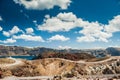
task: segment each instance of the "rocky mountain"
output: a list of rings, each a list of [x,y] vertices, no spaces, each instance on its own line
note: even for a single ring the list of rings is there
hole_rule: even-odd
[[[0,55],[3,56],[16,55],[29,55],[29,53],[30,49],[28,48],[16,46],[6,46],[0,45]]]
[[[8,46],[0,45],[0,55],[3,56],[14,56],[19,55],[17,56],[22,55],[36,55],[41,54],[47,52],[54,51],[54,49],[47,48],[41,47],[34,48],[30,48],[18,46]]]
[[[54,49],[42,47],[33,48],[29,48],[17,46],[8,46],[0,45],[0,55],[3,56],[7,56],[11,55],[9,56],[20,55],[37,55],[38,57],[39,54],[46,53],[86,53],[91,54],[97,57],[103,57],[107,55],[120,56],[120,48],[115,48],[111,47],[106,49],[63,49],[65,50]]]
[[[120,56],[120,48],[116,48],[118,47],[114,48],[116,47],[110,47],[105,50],[109,51],[107,52],[113,56]]]

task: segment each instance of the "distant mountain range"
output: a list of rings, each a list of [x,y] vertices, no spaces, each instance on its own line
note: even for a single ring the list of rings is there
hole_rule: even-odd
[[[102,57],[108,55],[116,56],[120,56],[120,48],[113,47],[109,47],[106,49],[63,49],[63,50],[48,48],[43,47],[31,48],[16,46],[8,46],[0,45],[0,55],[3,56],[9,56],[24,55],[38,55],[44,53],[49,53],[47,52],[52,53],[86,53],[91,54],[97,57]]]
[[[120,48],[110,47],[106,49],[108,53],[114,56],[120,56]]]

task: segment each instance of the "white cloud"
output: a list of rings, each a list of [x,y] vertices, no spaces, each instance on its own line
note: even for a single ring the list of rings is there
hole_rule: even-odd
[[[15,34],[19,32],[21,32],[21,30],[17,27],[19,26],[15,26],[11,29],[13,30],[8,31],[11,33],[9,34]]]
[[[17,26],[14,26],[11,30],[8,31],[3,31],[3,35],[7,37],[12,37],[13,38],[7,39],[8,40],[0,41],[0,42],[2,42],[2,43],[13,43],[16,42],[17,39],[21,39],[26,41],[37,41],[37,42],[44,42],[43,38],[41,36],[34,36],[30,34],[33,34],[34,31],[33,28],[27,28],[25,29],[26,30],[26,33],[22,31],[24,31],[18,28]],[[22,32],[18,35],[19,32]],[[17,35],[15,35],[16,33]],[[22,33],[22,34],[21,34]]]
[[[68,46],[58,46],[58,49],[70,49],[72,47]]]
[[[57,35],[53,36],[47,40],[52,41],[56,40],[57,42],[57,40],[60,41],[66,41],[70,39],[71,38],[66,37],[62,35]]]
[[[11,30],[7,31],[3,31],[3,35],[7,37],[12,36],[10,35],[16,34],[20,32],[24,32],[17,27],[19,26],[14,26]]]
[[[44,42],[43,38],[40,36],[35,36],[23,34],[22,34],[18,36],[13,35],[13,38],[16,39],[22,39],[26,41],[33,41]]]
[[[33,28],[26,28],[26,33],[29,34],[33,34],[34,31]]]
[[[4,30],[3,29],[0,25],[0,31]]]
[[[57,18],[63,21],[71,22],[76,20],[77,19],[76,15],[75,15],[71,12],[69,13],[59,13],[57,16]]]
[[[2,41],[0,40],[1,43],[15,43],[17,41],[15,39],[9,38],[11,39],[7,39]]]
[[[90,36],[84,36],[80,37],[77,37],[77,42],[93,42],[97,40],[93,37],[91,36]]]
[[[38,26],[39,31],[40,30],[52,32],[63,31],[70,31],[68,30],[72,29],[77,26],[78,21],[77,20],[76,16],[71,12],[69,13],[60,13],[55,17],[53,17],[49,18],[51,17],[46,17],[45,21],[44,19],[44,24]]]
[[[75,28],[78,27],[82,28],[83,29],[79,31],[79,35],[80,34],[84,35],[80,37],[77,37],[77,41],[80,42],[90,42],[99,41],[108,42],[108,39],[112,37],[114,32],[116,32],[120,31],[120,15],[114,17],[114,19],[108,21],[110,22],[107,24],[102,24],[96,21],[97,22],[92,22],[86,21],[81,18],[77,18],[76,15],[75,15],[71,12],[68,13],[60,13],[56,16],[55,17],[51,17],[47,15],[48,17],[45,16],[44,23],[38,26],[39,31],[40,30],[52,32],[65,31],[70,31],[70,30]],[[87,40],[84,40],[85,39]]]
[[[48,15],[45,15],[45,18],[50,18],[50,15],[46,14]]]
[[[113,44],[115,45],[110,45],[107,47],[114,47],[119,48],[120,46],[120,45],[117,45]]]
[[[108,33],[112,33],[120,31],[120,15],[116,16],[115,15],[114,19],[110,20],[108,25],[105,25],[105,29]]]
[[[7,37],[11,36],[10,35],[10,33],[6,31],[3,31],[3,35]]]
[[[80,42],[90,42],[99,41],[108,42],[108,40],[107,39],[113,36],[111,35],[113,34],[102,31],[104,30],[103,26],[105,25],[101,25],[97,22],[93,22],[95,23],[92,22],[92,23],[88,25],[87,27],[83,27],[83,29],[78,32],[82,34],[85,36],[79,37],[78,36],[77,41]]]
[[[45,16],[44,23],[43,24],[38,26],[39,31],[40,30],[52,32],[63,31],[68,31],[74,28],[79,27],[86,27],[96,24],[94,25],[98,25],[100,26],[99,22],[98,24],[96,23],[98,22],[91,22],[91,23],[88,21],[84,21],[83,19],[75,17],[77,16],[75,15],[71,12],[68,13],[60,13],[55,17],[53,17],[49,18],[51,17],[46,18]]]
[[[0,15],[0,21],[3,21],[2,17]]]
[[[60,7],[62,9],[67,9],[71,2],[71,0],[29,0],[31,1],[23,0],[13,0],[14,2],[20,5],[22,5],[27,9],[39,10],[50,9],[54,8],[56,6]]]

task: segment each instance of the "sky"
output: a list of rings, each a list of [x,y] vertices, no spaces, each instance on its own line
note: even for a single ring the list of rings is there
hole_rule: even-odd
[[[59,49],[65,49],[69,48],[78,49],[83,49],[100,48],[115,47],[119,47],[120,45],[120,0],[0,0],[0,44],[3,45],[12,45],[16,46],[33,47],[43,47]]]

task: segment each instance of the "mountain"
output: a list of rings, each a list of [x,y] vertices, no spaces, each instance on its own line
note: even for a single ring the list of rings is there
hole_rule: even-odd
[[[18,55],[16,56],[23,55],[36,55],[41,54],[47,52],[54,51],[54,49],[47,48],[41,47],[34,48],[30,48],[18,46],[8,46],[0,45],[0,55],[3,56],[14,56]]]
[[[16,46],[6,46],[0,45],[0,55],[4,56],[17,55],[29,55],[29,53],[30,49],[28,48]]]
[[[85,53],[90,54],[97,57],[103,57],[107,55],[120,56],[120,48],[108,47],[110,48],[104,49],[64,49],[62,50],[49,48],[41,47],[31,48],[16,46],[8,46],[0,45],[0,55],[3,56],[9,56],[24,55],[34,55],[38,56],[39,54],[48,53],[71,53],[69,54],[74,53]]]
[[[90,54],[86,53],[59,53],[61,52],[57,53],[52,53],[54,52],[50,53],[46,53],[40,54],[34,59],[39,59],[52,58],[60,58],[70,60],[76,61],[80,60],[91,59],[96,58],[96,57]]]
[[[120,48],[114,47],[110,47],[105,50],[109,51],[107,52],[113,56],[120,56]]]

